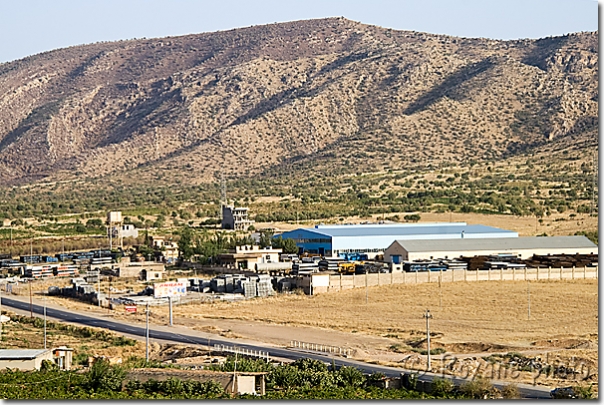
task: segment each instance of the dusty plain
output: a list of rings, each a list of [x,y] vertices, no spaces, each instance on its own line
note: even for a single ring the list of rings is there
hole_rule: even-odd
[[[424,311],[429,308],[433,316],[431,324],[431,349],[440,348],[445,352],[433,356],[432,371],[442,371],[448,365],[446,372],[461,375],[492,372],[493,364],[510,369],[509,358],[488,357],[496,354],[519,353],[524,357],[521,361],[537,364],[533,370],[527,365],[518,374],[500,375],[500,379],[556,386],[597,383],[598,371],[598,280],[567,280],[562,281],[531,281],[530,286],[524,281],[508,281],[437,283],[377,286],[309,296],[294,293],[234,302],[222,301],[177,305],[174,309],[174,321],[176,325],[233,339],[249,339],[286,347],[292,340],[351,348],[353,358],[374,363],[424,370],[427,357],[419,353],[426,348]],[[144,322],[143,314],[126,314],[121,307],[111,311],[65,298],[48,298],[51,302],[76,310],[85,310],[140,324]],[[153,307],[150,322],[160,325],[168,325],[168,307]],[[575,375],[557,373],[546,375],[539,369],[547,365],[576,369]],[[113,287],[126,288],[126,284],[115,283]],[[530,319],[527,314],[530,288]],[[460,360],[455,365],[451,365],[451,358]],[[131,284],[135,291],[141,288]]]

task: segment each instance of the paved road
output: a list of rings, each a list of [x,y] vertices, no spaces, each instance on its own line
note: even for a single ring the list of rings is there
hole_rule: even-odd
[[[149,332],[150,339],[190,344],[207,345],[211,340],[211,344],[219,344],[252,350],[269,352],[271,357],[276,357],[294,360],[301,358],[312,358],[331,364],[335,362],[336,366],[353,366],[368,374],[380,372],[390,377],[400,377],[402,373],[412,373],[412,370],[370,364],[345,358],[331,356],[308,351],[288,349],[269,345],[259,342],[245,342],[240,339],[238,340],[224,338],[176,327],[166,327],[151,325]],[[146,328],[122,321],[115,321],[88,314],[84,314],[78,311],[69,311],[47,306],[47,317],[67,322],[93,327],[103,328],[128,335],[145,337]],[[550,389],[526,384],[518,384],[519,391],[524,398],[549,398]],[[1,305],[29,312],[30,308],[29,301],[22,299],[1,297]],[[458,385],[462,384],[465,380],[451,376],[424,372],[420,372],[418,378],[422,381],[431,381],[436,378],[448,378]],[[43,306],[33,303],[33,311],[37,317],[43,315]],[[499,381],[493,381],[493,385],[500,388],[507,384]]]

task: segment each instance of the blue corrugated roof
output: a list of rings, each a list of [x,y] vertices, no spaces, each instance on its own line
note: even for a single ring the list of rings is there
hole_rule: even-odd
[[[314,228],[302,228],[302,230],[314,233],[333,237],[380,236],[395,235],[399,237],[406,235],[426,235],[441,234],[446,235],[461,234],[462,230],[464,234],[485,233],[499,233],[503,234],[516,232],[483,225],[469,225],[463,223],[433,223],[411,224],[384,224],[352,225],[331,225],[325,226],[319,225]],[[287,233],[294,232],[296,230],[287,232]]]

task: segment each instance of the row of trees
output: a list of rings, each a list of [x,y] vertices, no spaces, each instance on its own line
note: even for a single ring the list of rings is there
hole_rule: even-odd
[[[208,264],[213,263],[217,255],[225,253],[230,249],[234,249],[236,246],[256,244],[255,240],[249,235],[245,235],[231,234],[223,231],[213,232],[203,229],[201,231],[188,227],[183,227],[179,233],[180,238],[178,242],[180,255],[184,260],[189,260],[194,257],[200,262],[204,264]],[[291,239],[273,238],[274,233],[269,231],[262,231],[260,234],[259,246],[263,248],[269,246],[276,248],[282,248],[284,253],[297,253],[298,249],[295,242]]]
[[[251,395],[238,395],[227,392],[216,382],[185,381],[174,378],[163,381],[150,380],[145,382],[134,380],[126,381],[127,370],[135,363],[127,362],[122,366],[111,366],[106,360],[97,360],[87,372],[59,371],[53,363],[46,361],[40,371],[24,372],[7,369],[0,373],[0,397],[7,399],[203,399],[237,398],[246,399],[259,398]],[[430,395],[411,390],[401,389],[384,389],[379,386],[384,377],[382,374],[365,375],[354,367],[329,368],[320,361],[309,359],[301,359],[289,365],[276,365],[265,363],[261,360],[249,360],[239,358],[236,365],[238,371],[267,371],[266,394],[260,399],[394,399],[469,398],[463,392],[447,391],[434,392]],[[211,367],[215,370],[233,372],[235,368],[235,360],[231,357],[223,365]]]

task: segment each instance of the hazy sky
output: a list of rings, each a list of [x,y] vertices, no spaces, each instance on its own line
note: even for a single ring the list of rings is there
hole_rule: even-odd
[[[389,28],[470,37],[483,37],[501,39],[535,38],[581,31],[594,31],[598,29],[598,1],[592,0],[332,0],[73,0],[0,0],[0,62],[10,61],[41,52],[72,45],[123,39],[160,37],[223,30],[254,25],[305,19],[342,16],[352,20]]]

